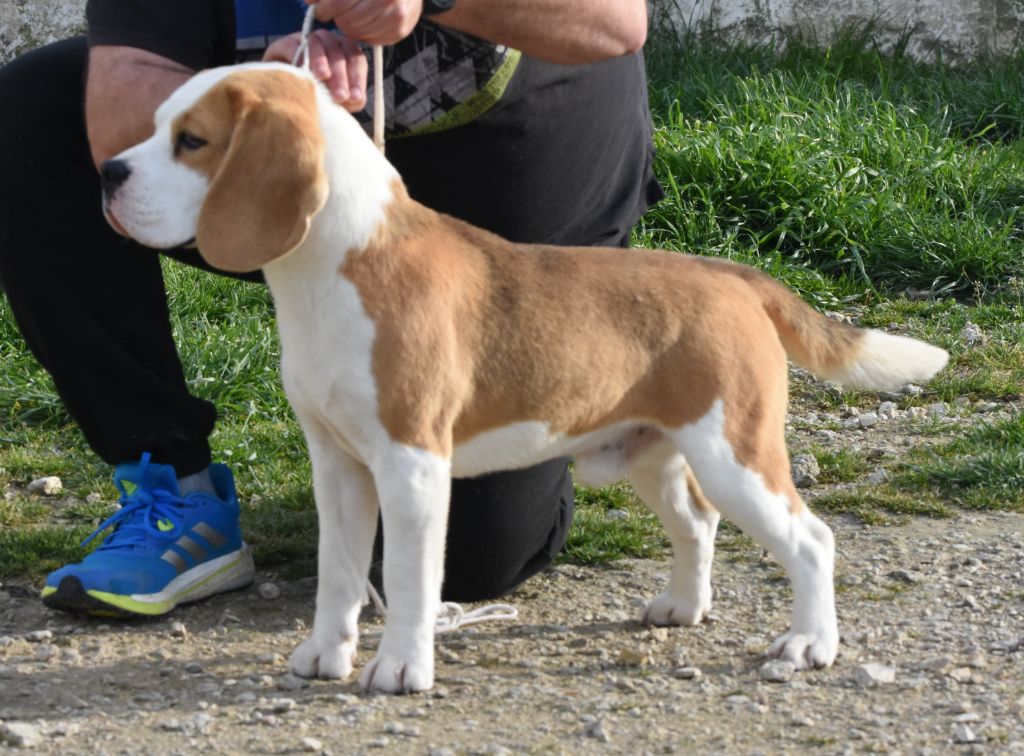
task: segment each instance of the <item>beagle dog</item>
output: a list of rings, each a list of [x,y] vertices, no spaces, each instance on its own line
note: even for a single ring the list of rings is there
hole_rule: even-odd
[[[657,251],[517,245],[410,200],[400,177],[354,120],[304,71],[283,65],[254,64],[203,71],[179,88],[156,112],[154,136],[102,165],[105,211],[111,224],[122,233],[157,249],[195,242],[209,264],[229,272],[262,269],[275,301],[282,346],[282,380],[308,441],[319,522],[319,579],[313,632],[290,657],[291,670],[304,677],[344,678],[352,671],[378,510],[385,530],[384,583],[390,609],[376,656],[361,672],[362,687],[391,693],[430,689],[434,674],[433,633],[439,606],[450,479],[527,466],[555,457],[573,456],[578,479],[599,486],[627,477],[666,529],[675,556],[667,588],[649,602],[643,620],[654,625],[695,625],[710,611],[713,543],[721,512],[772,553],[789,574],[794,594],[791,624],[768,652],[803,669],[832,665],[839,645],[833,586],[832,530],[806,508],[792,483],[784,434],[787,397],[787,356],[823,378],[874,389],[927,380],[946,364],[946,351],[915,340],[830,321],[764,274],[731,262]]]

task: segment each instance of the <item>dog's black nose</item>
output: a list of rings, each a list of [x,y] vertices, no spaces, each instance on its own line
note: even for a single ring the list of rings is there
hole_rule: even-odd
[[[101,183],[104,193],[110,196],[120,187],[132,172],[127,162],[123,160],[112,159],[103,162],[100,168]]]

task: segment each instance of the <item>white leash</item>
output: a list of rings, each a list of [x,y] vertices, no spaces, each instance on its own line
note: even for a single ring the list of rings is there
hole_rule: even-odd
[[[510,621],[518,618],[518,609],[508,604],[489,604],[467,612],[459,604],[452,602],[442,602],[435,625],[435,633],[451,632],[470,625],[494,621]],[[373,75],[374,95],[373,118],[373,142],[383,154],[385,148],[384,139],[385,113],[383,79],[383,53],[381,45],[374,45],[373,50]],[[309,71],[309,39],[314,23],[316,5],[311,5],[307,11],[301,30],[301,41],[293,57],[292,64]],[[387,615],[386,604],[368,579],[367,592],[379,615],[384,619]]]
[[[442,633],[451,632],[470,625],[495,621],[510,621],[518,618],[518,610],[511,605],[498,603],[486,605],[466,612],[459,604],[452,602],[442,602],[435,625],[435,633]],[[371,583],[367,580],[367,591],[379,615],[383,618],[387,618],[387,609],[380,595]]]
[[[374,143],[383,154],[385,148],[384,133],[385,121],[384,117],[383,64],[383,53],[381,45],[373,45],[373,76],[374,94],[372,138]],[[310,5],[305,15],[301,31],[301,41],[293,56],[292,65],[310,71],[309,50],[309,39],[314,25],[316,5]]]

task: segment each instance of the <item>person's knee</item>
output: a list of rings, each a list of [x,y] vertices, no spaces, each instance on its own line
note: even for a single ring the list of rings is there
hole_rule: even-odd
[[[565,460],[557,460],[529,469],[496,474],[468,481],[455,481],[450,518],[443,596],[446,600],[469,601],[492,599],[505,594],[552,563],[566,542],[571,523],[574,503],[572,482]]]

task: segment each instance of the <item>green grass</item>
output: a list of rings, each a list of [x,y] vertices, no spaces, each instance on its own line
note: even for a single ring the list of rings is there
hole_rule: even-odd
[[[938,449],[919,453],[916,460],[900,475],[897,484],[905,490],[924,490],[960,508],[980,510],[1005,509],[1024,513],[1024,416],[1018,415],[1010,419],[999,421],[973,429]]]
[[[782,53],[768,47],[745,46],[713,35],[658,39],[649,63],[660,175],[664,177],[670,200],[648,215],[640,233],[644,243],[676,249],[708,251],[758,265],[822,303],[911,287],[953,293],[1000,291],[1007,278],[1022,274],[1020,207],[1024,198],[1024,143],[1018,141],[1024,108],[1024,92],[1018,74],[1021,56],[952,69],[915,63],[899,53],[883,56],[874,47],[866,27],[849,28],[830,49],[794,37]]]
[[[848,28],[828,47],[794,36],[782,47],[746,45],[714,34],[671,36],[655,31],[648,52],[652,114],[656,125],[657,171],[669,196],[646,215],[635,234],[635,243],[723,256],[755,265],[789,284],[820,308],[852,311],[861,324],[913,334],[951,349],[952,364],[920,398],[903,400],[901,406],[965,397],[1004,404],[1021,400],[1024,381],[1024,262],[1020,208],[1024,203],[1024,53],[954,68],[913,62],[899,46],[889,55],[875,49],[871,24]],[[312,573],[317,531],[304,441],[280,388],[273,306],[265,289],[165,263],[175,331],[192,391],[218,405],[221,417],[211,441],[216,457],[232,464],[244,503],[243,523],[260,565],[291,575]],[[107,467],[93,456],[62,408],[49,379],[27,352],[4,299],[0,297],[0,487],[14,494],[0,501],[0,576],[39,579],[49,569],[81,555],[78,543],[111,510],[115,496]],[[889,481],[868,491],[844,489],[816,499],[813,506],[826,512],[855,514],[872,523],[918,515],[945,516],[962,509],[1022,510],[1024,431],[1019,417],[930,447],[892,465]],[[562,559],[598,564],[626,556],[657,556],[667,548],[659,526],[625,485],[598,490],[580,489],[576,520]],[[816,450],[826,483],[853,484],[878,464],[860,452]],[[872,393],[802,386],[800,399],[830,412],[843,404],[870,406],[879,400]],[[65,499],[60,505],[18,492],[41,474],[58,474],[65,483]],[[967,347],[958,335],[969,321],[986,334],[985,343]],[[932,293],[927,302],[903,297],[908,288]],[[728,528],[723,538],[736,540],[737,559],[748,544]],[[99,502],[85,503],[93,491],[102,494]]]

